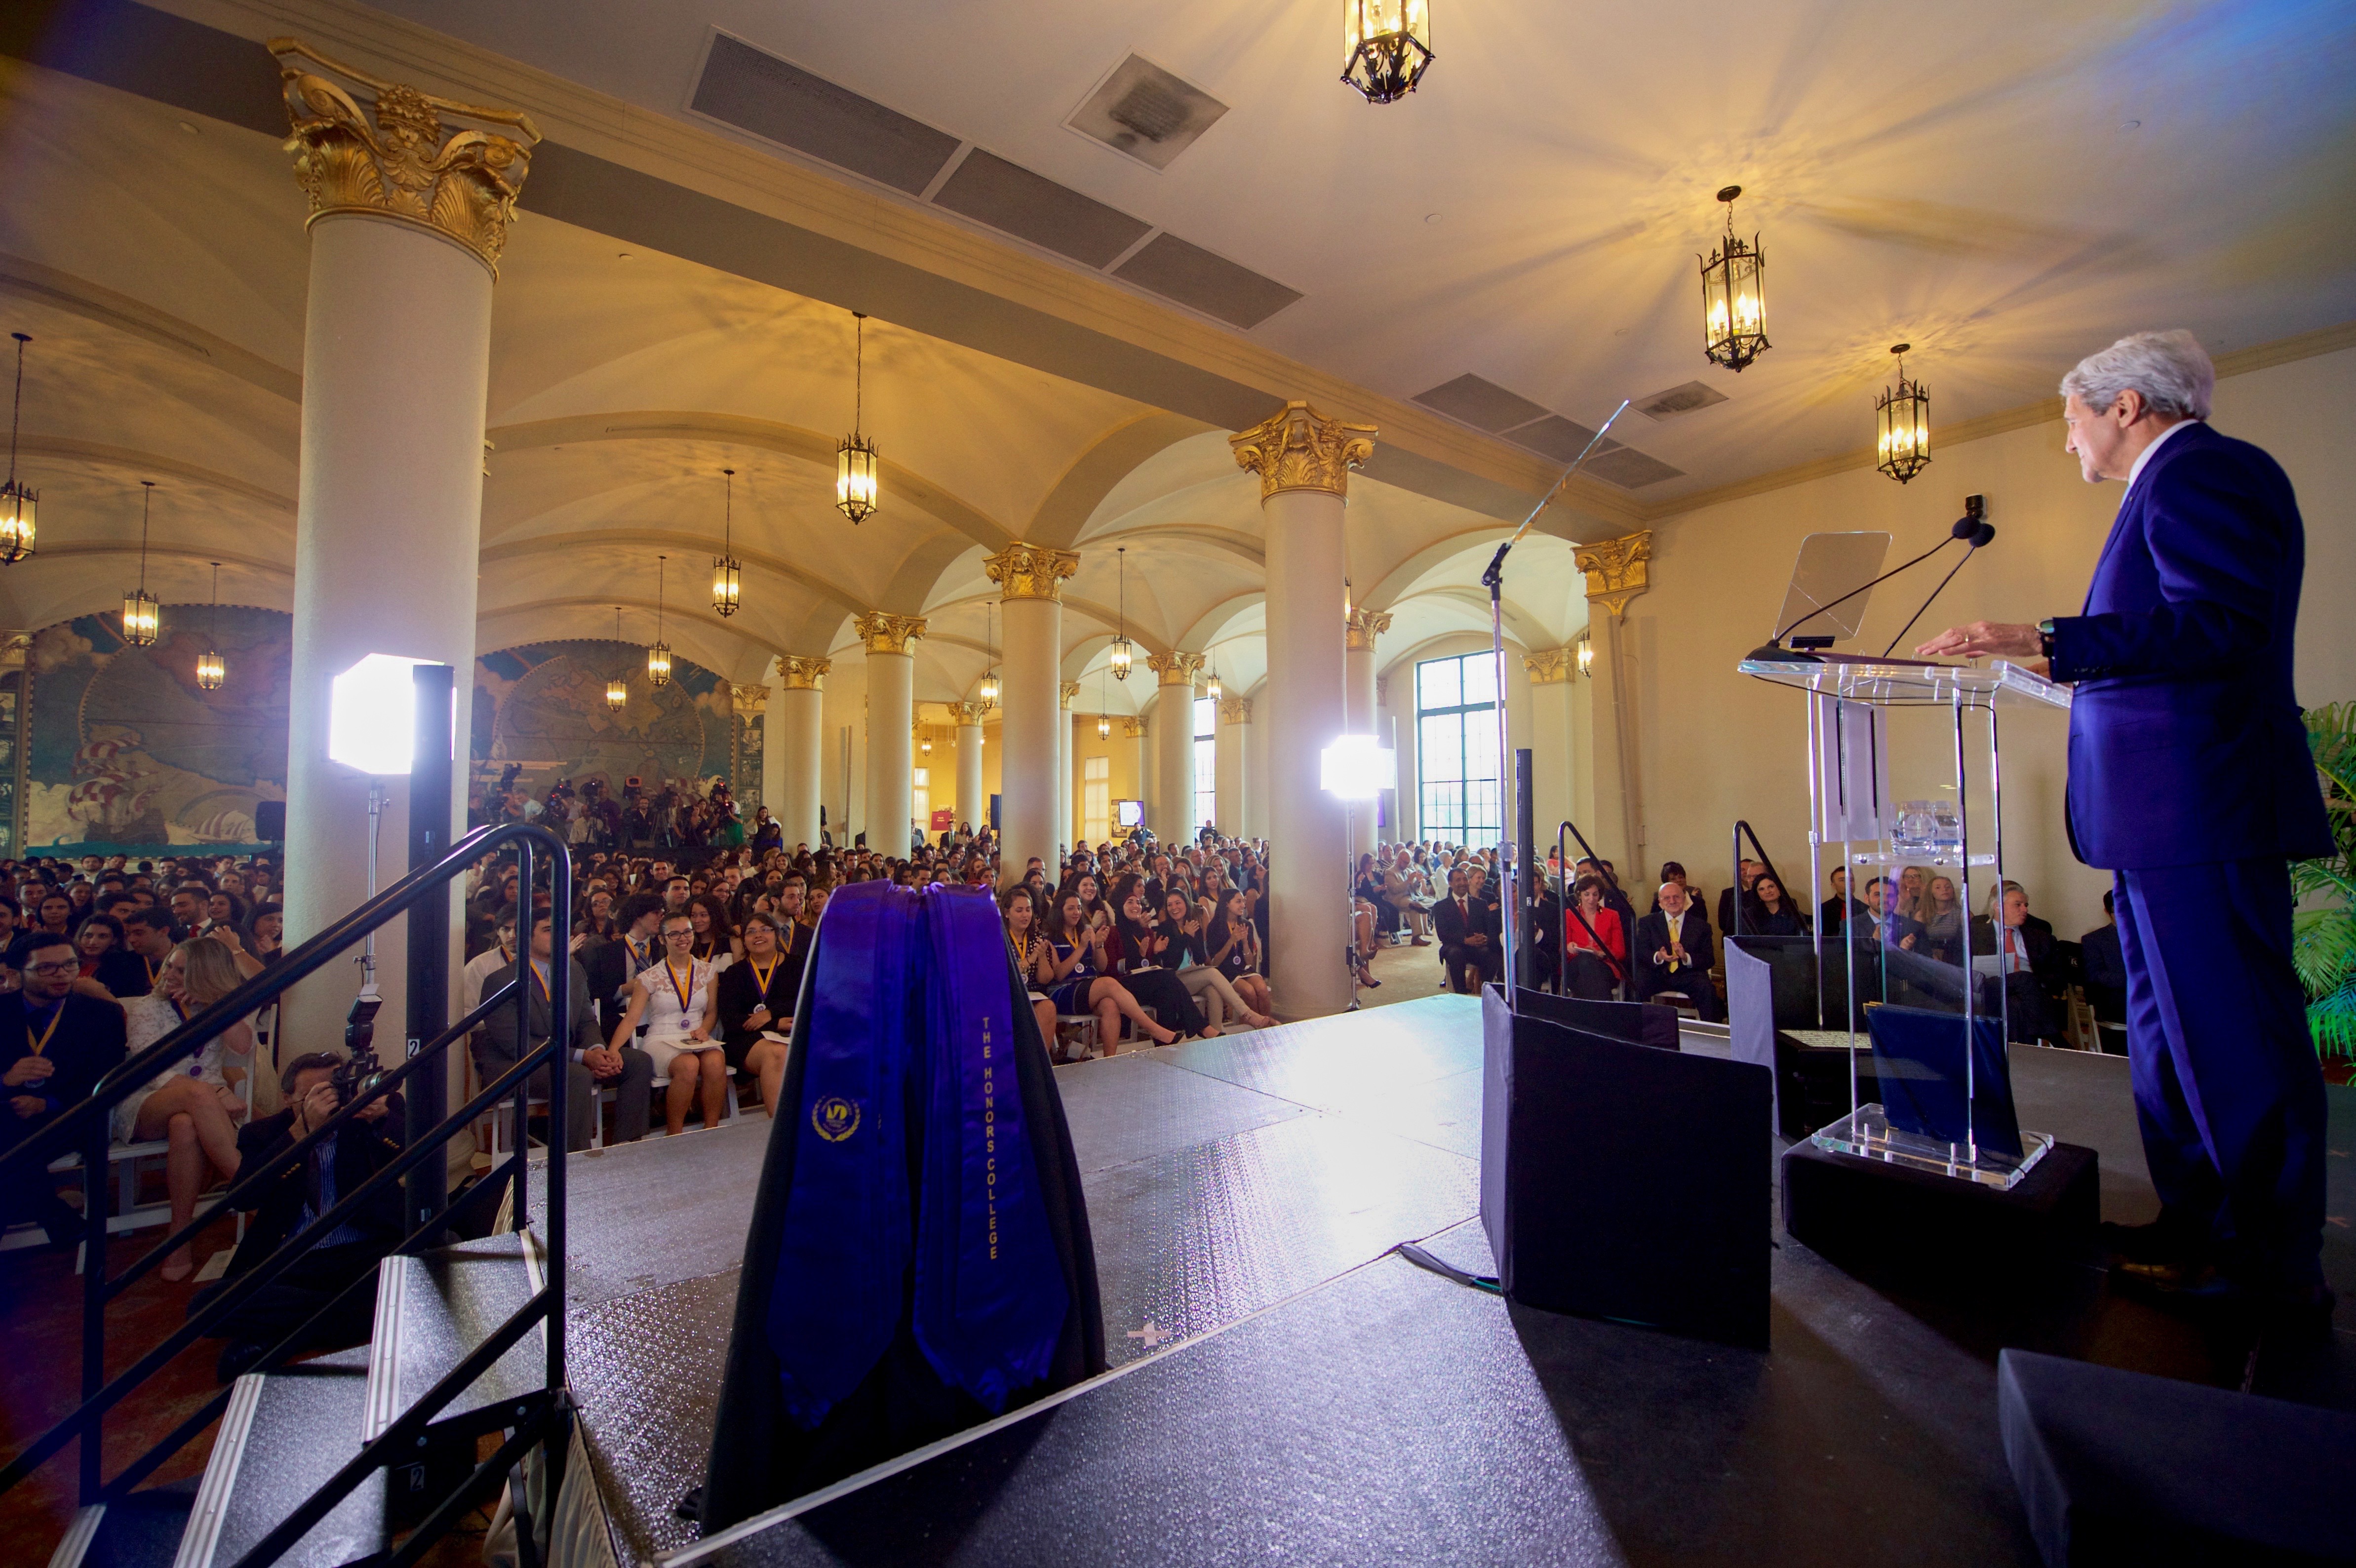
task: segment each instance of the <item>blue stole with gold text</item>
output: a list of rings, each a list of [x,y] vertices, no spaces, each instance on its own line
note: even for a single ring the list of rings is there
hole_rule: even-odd
[[[1020,1004],[996,903],[986,891],[934,886],[925,896],[929,953],[926,1011],[928,1078],[916,1245],[914,1331],[917,1344],[942,1380],[999,1413],[1013,1391],[1046,1375],[1070,1303],[1035,1174],[1016,1066],[1015,1007]]]
[[[867,1376],[894,1339],[905,1305],[911,1234],[905,1095],[912,1026],[907,964],[923,914],[918,896],[879,881],[848,885],[828,900],[814,954],[809,1017],[794,1047],[804,1054],[801,1093],[795,1110],[797,1149],[766,1319],[766,1336],[778,1362],[786,1409],[798,1424],[812,1428]]]

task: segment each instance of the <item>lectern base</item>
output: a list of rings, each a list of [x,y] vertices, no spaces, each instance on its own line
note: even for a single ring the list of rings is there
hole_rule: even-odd
[[[1882,1105],[1868,1104],[1816,1131],[1812,1141],[1828,1152],[1906,1166],[1923,1173],[2008,1190],[2021,1182],[2055,1144],[2051,1135],[2025,1131],[2019,1133],[2023,1153],[2018,1155],[1926,1137],[1891,1125]]]
[[[1781,1159],[1783,1228],[1794,1239],[1845,1267],[1861,1266],[1934,1278],[1979,1279],[2090,1257],[2095,1248],[2099,1212],[2097,1158],[2093,1149],[2055,1142],[2020,1181],[2008,1189],[1917,1170],[1907,1165],[1828,1152],[1812,1142],[1792,1145]]]

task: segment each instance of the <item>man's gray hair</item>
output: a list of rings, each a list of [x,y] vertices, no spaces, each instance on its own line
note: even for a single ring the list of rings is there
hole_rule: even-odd
[[[2171,419],[2210,417],[2215,374],[2211,359],[2188,329],[2134,334],[2083,360],[2060,381],[2063,397],[2077,396],[2089,410],[2099,413],[2113,407],[2122,392],[2136,391],[2151,412]]]

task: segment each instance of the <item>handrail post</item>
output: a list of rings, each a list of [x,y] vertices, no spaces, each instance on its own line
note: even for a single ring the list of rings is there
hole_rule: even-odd
[[[83,1260],[82,1398],[86,1402],[106,1384],[104,1335],[108,1273],[107,1253],[110,1170],[108,1155],[112,1127],[111,1117],[93,1117],[82,1142],[84,1225]],[[101,1500],[103,1412],[96,1412],[79,1438],[79,1494],[80,1506],[92,1506]]]
[[[412,669],[415,695],[412,758],[407,805],[408,872],[414,874],[434,865],[450,851],[455,671],[447,664],[423,663]],[[438,893],[413,903],[406,915],[406,1055],[412,1059],[446,1027],[448,1017],[449,886],[445,880]],[[406,1143],[424,1138],[445,1119],[448,1109],[448,1062],[447,1058],[413,1076],[405,1101]],[[405,1234],[412,1235],[433,1224],[448,1205],[447,1161],[422,1164],[404,1183]]]
[[[569,1072],[572,1035],[572,961],[568,938],[572,900],[572,866],[569,854],[551,856],[552,929],[549,994],[551,1033],[548,1044],[551,1149],[547,1176],[546,1252],[548,1272],[542,1287],[552,1297],[544,1332],[548,1387],[560,1391],[565,1386],[566,1200],[569,1162]],[[600,1113],[593,1087],[589,1107],[593,1119]],[[548,1495],[552,1514],[556,1502],[553,1478]],[[561,1470],[561,1450],[554,1462]]]
[[[532,911],[535,891],[532,847],[528,839],[518,841],[518,962],[515,1035],[517,1061],[527,1064],[532,1058],[530,1009],[531,984],[530,927],[526,924]],[[515,1083],[512,1119],[515,1176],[511,1211],[511,1228],[519,1233],[528,1229],[529,1162],[527,1155],[529,1133],[528,1113],[531,1075],[526,1074]],[[551,1144],[561,1134],[552,1127]],[[552,1084],[556,1075],[552,1067],[550,1073]]]

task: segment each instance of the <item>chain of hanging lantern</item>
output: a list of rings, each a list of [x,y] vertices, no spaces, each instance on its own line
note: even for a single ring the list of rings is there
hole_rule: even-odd
[[[197,685],[203,692],[218,691],[225,684],[226,672],[225,658],[219,649],[218,629],[219,582],[220,562],[211,562],[211,600],[209,616],[208,646],[197,658],[195,669]]]
[[[1903,485],[1931,462],[1928,448],[1928,393],[1920,381],[1911,381],[1906,378],[1902,355],[1911,350],[1911,343],[1893,344],[1890,353],[1900,358],[1897,386],[1884,389],[1876,401],[1878,429],[1878,469]]]
[[[1133,662],[1133,648],[1126,636],[1125,622],[1125,547],[1117,547],[1118,600],[1117,635],[1108,649],[1108,666],[1114,679],[1127,681]]]
[[[609,711],[619,714],[627,704],[628,693],[626,680],[621,674],[616,673],[609,677],[605,686],[605,701]],[[615,641],[618,643],[622,641],[622,607],[618,604],[616,607],[616,626]]]
[[[989,666],[981,679],[979,690],[980,700],[985,708],[993,708],[1000,704],[1003,688],[997,668],[994,635],[994,606],[986,602],[986,657]]]
[[[23,387],[25,347],[31,341],[29,334],[16,332],[11,335],[18,344],[8,471],[5,485],[0,485],[0,565],[15,564],[35,553],[38,494],[17,478],[16,466]]]
[[[664,597],[664,579],[667,557],[659,553],[657,636],[647,650],[647,668],[650,683],[658,688],[668,685],[671,680],[672,667],[671,650],[662,640]]]
[[[716,611],[723,619],[733,615],[741,604],[741,564],[733,553],[733,468],[724,468],[723,551],[713,561],[713,604]]]
[[[877,448],[873,441],[863,435],[863,313],[854,312],[854,423],[852,431],[838,447],[838,507],[855,526],[877,510],[880,499]]]
[[[143,514],[138,586],[123,599],[122,617],[123,637],[129,646],[143,648],[153,646],[158,639],[160,626],[160,609],[157,600],[146,592],[145,586],[154,480],[143,480]]]

